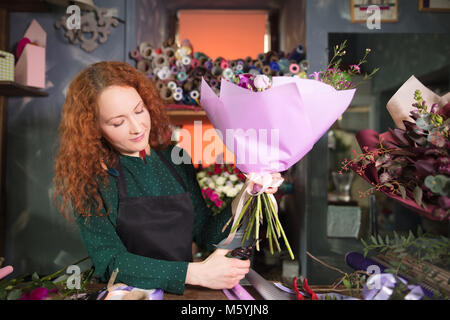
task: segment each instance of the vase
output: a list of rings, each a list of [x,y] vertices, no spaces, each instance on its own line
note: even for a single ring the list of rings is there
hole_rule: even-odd
[[[336,190],[338,201],[346,202],[350,202],[351,198],[350,193],[351,185],[354,177],[354,173],[352,172],[353,171],[340,173],[333,171],[332,173],[332,177],[334,185]]]

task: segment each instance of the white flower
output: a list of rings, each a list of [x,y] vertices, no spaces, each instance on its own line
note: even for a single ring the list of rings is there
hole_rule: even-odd
[[[238,194],[238,190],[237,192],[234,188],[230,188],[226,193],[227,197],[233,198],[234,197]]]
[[[216,179],[215,183],[220,186],[225,184],[226,180],[226,178],[224,177],[220,177]]]
[[[215,187],[215,183],[214,182],[210,182],[208,185],[209,188],[214,189]]]
[[[265,75],[257,75],[254,80],[254,86],[258,89],[263,90],[269,87],[270,85],[270,78]]]
[[[237,181],[238,179],[237,175],[233,174],[229,176],[229,180],[233,182]]]
[[[229,173],[225,171],[225,172],[222,173],[222,177],[223,176],[227,178],[230,176],[230,173]]]
[[[206,175],[207,174],[203,171],[202,171],[197,174],[197,178],[199,178],[200,179],[205,177]]]
[[[211,177],[213,181],[215,181],[220,177],[217,175],[212,175]]]

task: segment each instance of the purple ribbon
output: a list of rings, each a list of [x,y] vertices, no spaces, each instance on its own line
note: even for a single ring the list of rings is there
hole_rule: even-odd
[[[239,284],[230,289],[223,289],[223,291],[226,296],[229,300],[256,300]]]

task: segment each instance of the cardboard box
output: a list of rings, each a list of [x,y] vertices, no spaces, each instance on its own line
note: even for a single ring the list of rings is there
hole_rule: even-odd
[[[46,76],[45,78],[46,66],[46,33],[36,20],[34,18],[26,32],[24,37],[29,39],[32,43],[27,44],[17,62],[15,69],[15,82],[27,86],[39,88],[45,88]]]
[[[14,65],[15,59],[13,54],[5,51],[0,51],[0,80],[3,81],[14,81]]]

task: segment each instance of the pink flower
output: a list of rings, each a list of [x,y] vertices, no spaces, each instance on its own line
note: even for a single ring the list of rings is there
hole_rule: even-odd
[[[205,192],[206,196],[208,196],[210,198],[213,192],[214,191],[210,188],[206,188]]]
[[[215,202],[215,201],[219,200],[219,195],[217,193],[213,192],[209,197],[211,201]]]
[[[215,205],[219,208],[223,205],[223,201],[219,199],[220,200],[215,201]]]
[[[351,69],[355,70],[358,74],[359,73],[361,72],[360,67],[361,66],[355,65],[351,65],[350,68]]]
[[[311,76],[315,79],[313,80],[320,81],[320,77],[319,79],[321,72],[313,72],[310,76],[311,78]]]
[[[18,300],[43,300],[48,297],[48,294],[57,292],[57,288],[56,288],[49,290],[48,289],[43,287],[40,287],[33,290],[29,293],[28,294],[24,293],[22,293],[22,297]]]

